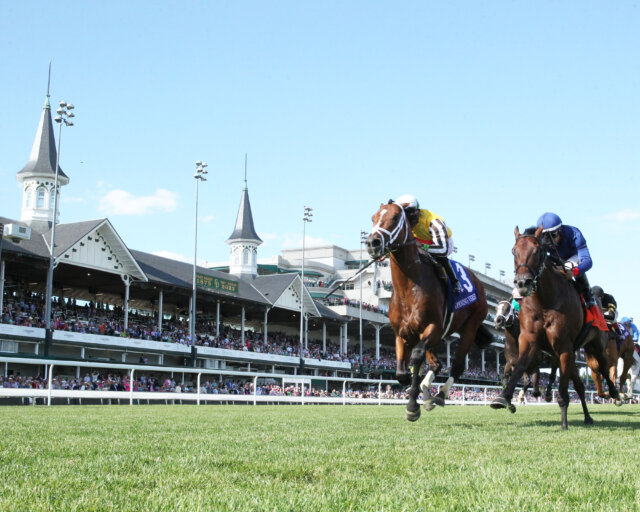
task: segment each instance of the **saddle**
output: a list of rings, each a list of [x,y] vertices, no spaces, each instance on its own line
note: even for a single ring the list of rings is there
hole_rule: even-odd
[[[449,281],[445,268],[423,248],[422,244],[418,244],[418,254],[421,262],[424,263],[433,265],[436,271],[437,276],[443,285],[446,291]]]

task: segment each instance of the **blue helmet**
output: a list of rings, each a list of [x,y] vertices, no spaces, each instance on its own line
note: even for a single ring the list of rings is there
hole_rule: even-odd
[[[558,230],[562,225],[562,221],[559,216],[551,212],[547,212],[538,218],[537,223],[537,228],[544,227],[543,232],[552,232]]]
[[[629,323],[631,323],[632,320],[630,318],[625,316],[619,321],[624,324]]]

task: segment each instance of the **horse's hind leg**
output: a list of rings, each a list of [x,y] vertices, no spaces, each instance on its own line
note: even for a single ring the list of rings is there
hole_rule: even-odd
[[[519,393],[518,394],[518,403],[522,404],[523,402],[524,404],[526,394],[528,390],[531,386],[532,382],[531,378],[528,373],[525,372],[523,375],[523,386]]]
[[[545,401],[549,403],[552,402],[553,396],[553,385],[556,379],[558,368],[558,364],[554,357],[551,366],[551,372],[549,378],[548,384],[545,393]]]
[[[594,381],[596,388],[598,396],[602,398],[609,398],[608,396],[604,391],[602,384],[602,377],[599,370],[597,359],[590,353],[586,351],[584,353],[586,362],[592,373],[592,377]]]
[[[439,372],[442,366],[436,354],[433,350],[427,349],[426,354],[428,366],[428,369],[426,374],[420,385],[420,388],[423,394],[423,399],[424,407],[427,412],[432,410],[435,408],[434,397],[431,392],[431,386],[435,377]]]
[[[418,395],[420,391],[420,371],[424,361],[426,349],[423,342],[419,342],[413,349],[411,353],[410,363],[413,367],[413,372],[411,376],[411,386],[409,390],[409,400],[405,412],[407,420],[412,421],[417,421],[420,416],[420,407],[417,401]]]
[[[539,384],[541,383],[539,382],[540,376],[540,371],[539,366],[534,372],[532,376],[533,388],[534,388],[533,393],[533,397],[538,398],[541,396],[540,388]]]
[[[410,353],[407,349],[407,341],[403,338],[399,336],[396,336],[396,360],[397,364],[395,377],[401,385],[406,386],[411,383],[411,377],[409,369],[409,365]]]
[[[575,365],[574,357],[572,352],[566,352],[559,354],[560,366],[560,371],[558,395],[558,404],[561,410],[561,422],[563,431],[568,429],[567,416],[567,411],[569,402],[568,383],[570,375],[572,375],[571,364]]]

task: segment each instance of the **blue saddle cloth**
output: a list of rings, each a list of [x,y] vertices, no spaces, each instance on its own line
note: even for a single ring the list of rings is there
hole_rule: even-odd
[[[455,294],[451,282],[448,282],[447,291],[447,304],[450,312],[455,312],[474,303],[478,300],[478,293],[469,276],[466,269],[460,263],[453,260],[450,260],[454,272],[462,288],[462,292]]]

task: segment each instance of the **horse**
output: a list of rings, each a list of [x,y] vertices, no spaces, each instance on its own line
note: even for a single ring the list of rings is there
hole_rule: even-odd
[[[618,390],[622,399],[629,399],[632,397],[623,392],[625,382],[629,376],[630,372],[634,363],[634,345],[631,333],[625,329],[623,332],[624,338],[618,347],[618,335],[613,329],[613,321],[608,321],[609,329],[607,342],[605,348],[605,356],[610,379],[616,384],[618,381],[618,363],[620,358],[622,363],[622,367],[620,371],[620,377],[618,385]],[[603,398],[611,398],[602,388],[602,377],[592,369],[592,376],[597,388],[598,395]],[[631,387],[628,391],[632,391]]]
[[[603,351],[605,333],[585,321],[585,314],[579,294],[562,269],[561,262],[553,261],[542,242],[542,228],[528,230],[522,235],[516,226],[514,233],[516,240],[512,251],[515,265],[515,284],[523,297],[520,315],[521,333],[519,337],[519,358],[510,380],[501,396],[494,399],[491,405],[495,409],[509,407],[516,384],[532,360],[540,350],[550,351],[558,358],[560,371],[558,403],[560,407],[562,429],[567,430],[567,412],[569,401],[568,385],[571,378],[582,405],[585,426],[594,424],[586,405],[584,385],[580,379],[575,360],[575,350],[581,345],[589,359],[595,360],[599,372],[603,374],[612,397],[617,399],[618,393],[614,384],[604,370],[606,366]]]
[[[372,259],[380,259],[388,253],[394,290],[389,307],[389,320],[395,334],[396,360],[396,378],[402,386],[411,384],[405,418],[415,422],[420,416],[420,405],[416,402],[421,389],[425,408],[428,412],[438,405],[443,406],[451,386],[464,372],[466,356],[474,342],[481,348],[486,348],[494,339],[487,327],[482,324],[487,315],[488,309],[483,285],[473,273],[467,269],[461,283],[470,292],[475,285],[478,300],[451,315],[447,313],[447,284],[442,267],[426,254],[421,255],[404,208],[390,200],[388,204],[382,204],[372,218],[373,228],[366,242],[367,250]],[[435,376],[443,368],[435,351],[445,336],[456,332],[461,336],[449,377],[440,392],[434,397],[431,393],[431,385]],[[426,357],[429,369],[424,379],[420,383],[420,372]]]
[[[620,368],[620,364],[623,360],[619,360],[619,369],[621,377],[621,388],[622,386],[622,381],[629,379],[627,386],[627,391],[624,397],[632,401],[633,399],[633,392],[636,381],[640,373],[640,355],[634,351],[633,356],[633,364],[630,369],[626,375],[622,373],[622,369]]]
[[[503,389],[505,389],[516,365],[519,355],[518,339],[520,334],[520,327],[519,316],[515,311],[508,300],[503,300],[498,303],[494,320],[495,329],[504,329],[505,335],[505,344],[504,349],[505,363],[502,380]],[[545,358],[542,352],[531,363],[523,375],[523,386],[518,396],[518,402],[522,403],[529,388],[533,385],[533,396],[536,398],[542,396],[539,388],[540,372],[540,367]],[[546,354],[551,363],[551,374],[545,392],[545,401],[552,402],[552,387],[555,381],[557,370],[557,360],[550,354]]]

